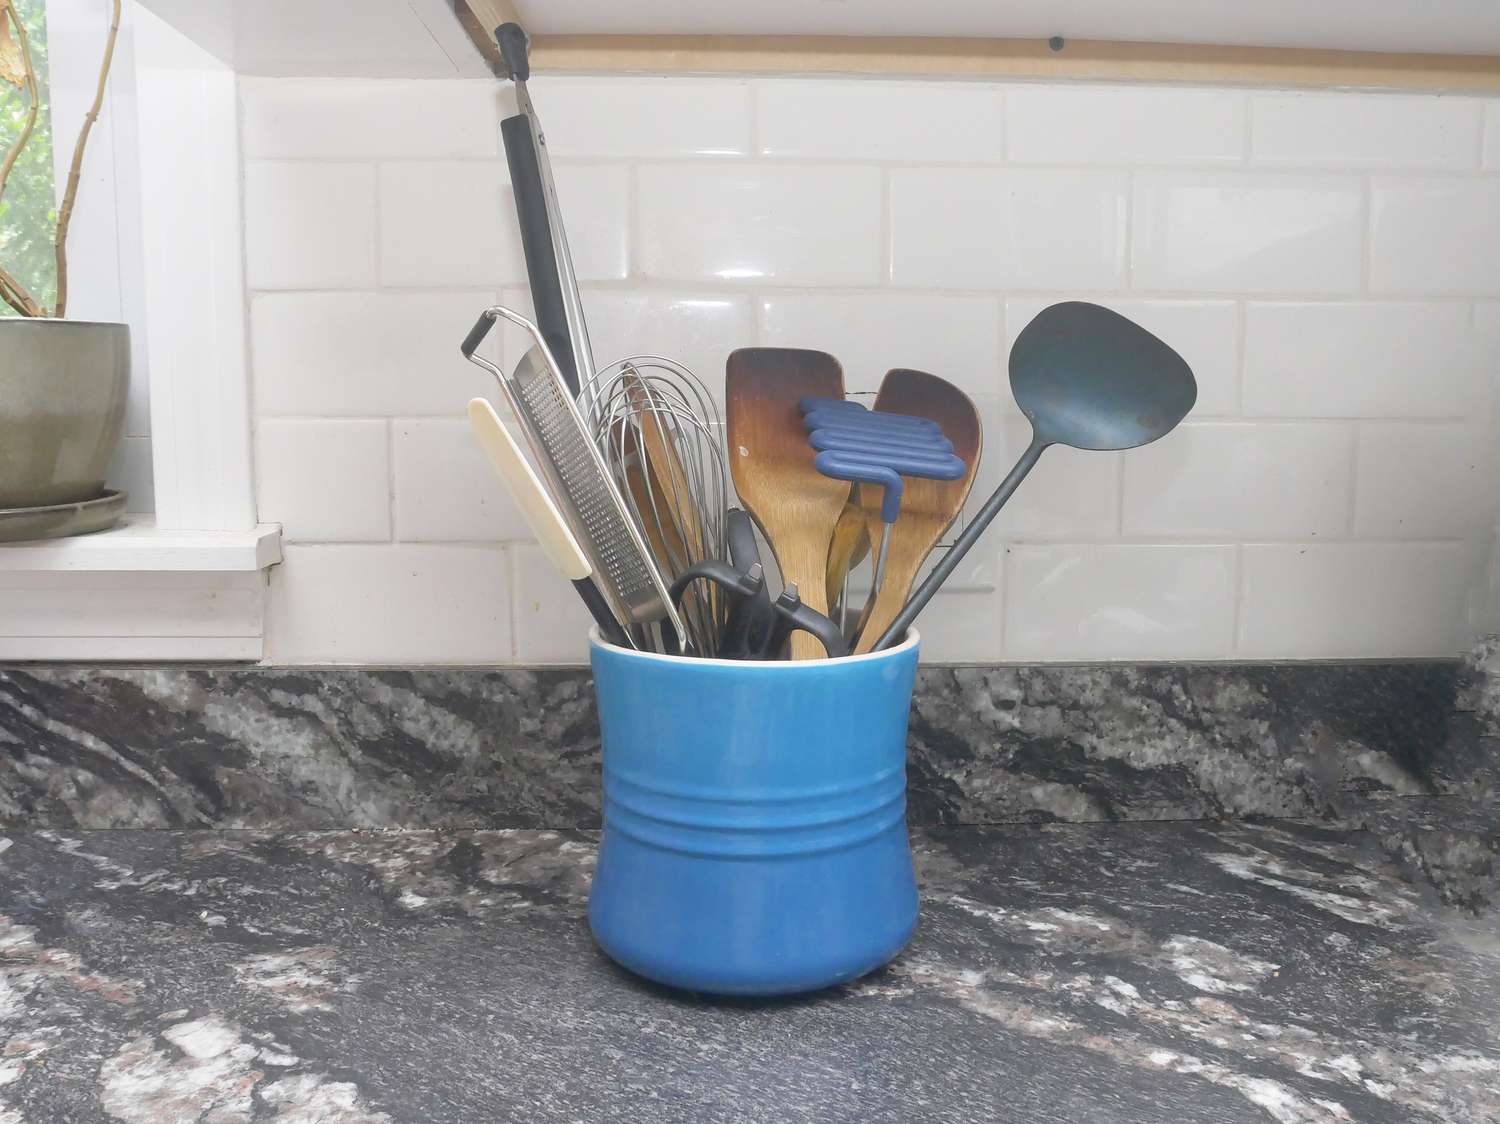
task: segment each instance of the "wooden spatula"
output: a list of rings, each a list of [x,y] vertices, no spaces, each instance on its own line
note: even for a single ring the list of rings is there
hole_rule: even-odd
[[[820,613],[827,613],[827,568],[831,541],[852,485],[818,473],[797,402],[804,396],[843,398],[842,368],[832,356],[818,351],[781,348],[745,348],[730,354],[726,369],[727,442],[733,480],[742,504],[759,526],[774,554],[784,583],[796,583],[803,603]],[[820,658],[826,653],[816,639],[801,631],[792,633],[791,652],[793,659]]]
[[[657,491],[658,503],[675,525],[676,533],[692,562],[706,558],[706,537],[700,513],[694,501],[694,495],[676,445],[663,422],[657,407],[653,409],[653,399],[642,380],[632,375],[626,375],[623,382],[629,401],[635,410],[641,439]]]
[[[951,482],[906,477],[900,517],[887,529],[881,521],[880,489],[859,489],[871,540],[883,532],[892,535],[883,582],[865,609],[855,652],[869,652],[906,601],[924,561],[962,510],[973,483],[981,455],[982,427],[974,404],[963,392],[937,376],[911,369],[893,369],[884,377],[874,409],[927,418],[937,422],[953,445],[954,454],[965,462],[967,474]]]

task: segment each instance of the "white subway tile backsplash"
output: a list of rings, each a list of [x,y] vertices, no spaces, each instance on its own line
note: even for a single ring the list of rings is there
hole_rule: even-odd
[[[996,298],[871,291],[859,293],[781,293],[760,299],[760,344],[769,346],[813,348],[831,353],[842,363],[846,391],[876,391],[888,369],[908,366],[941,376],[971,395],[1008,394],[1008,384],[1000,349],[1000,301]]]
[[[640,271],[648,278],[841,285],[876,284],[881,270],[881,173],[875,168],[827,166],[717,165],[645,165],[638,170],[636,184]]]
[[[468,157],[496,157],[499,153],[500,90],[494,82],[466,80],[395,83],[382,80],[258,78],[241,78],[243,147],[246,157],[254,159],[438,159]]]
[[[1423,177],[1377,177],[1372,186],[1371,214],[1370,287],[1377,292],[1424,294],[1500,294],[1500,277],[1495,250],[1500,243],[1500,181],[1493,178]]]
[[[753,342],[751,299],[733,294],[586,289],[582,293],[592,349],[598,366],[634,355],[660,355],[684,365],[706,383],[716,397],[722,397],[723,375],[728,353]]]
[[[1352,427],[1334,424],[1206,423],[1188,423],[1156,443],[1124,453],[1123,531],[1127,535],[1244,538],[1307,538],[1340,535],[1348,529],[1354,435]]]
[[[285,663],[434,663],[457,664],[504,662],[512,660],[509,560],[503,547],[439,545],[291,545],[284,548],[284,563],[271,569],[266,642],[268,660]]]
[[[526,664],[587,664],[589,660],[588,633],[594,622],[571,583],[562,577],[539,547],[519,544],[511,549],[514,578],[513,628],[517,661]]]
[[[1224,658],[1231,649],[1234,610],[1235,546],[1177,544],[1163,545],[1123,544],[1033,545],[1016,544],[1007,549],[1005,657],[1014,660],[1165,659]]]
[[[772,157],[959,162],[998,162],[1002,157],[1002,94],[994,87],[977,84],[850,82],[846,80],[773,79],[756,83],[759,152]]]
[[[945,587],[924,608],[915,625],[920,635],[920,659],[923,664],[944,663],[995,663],[1005,656],[1002,643],[1003,601],[996,590],[954,592]]]
[[[558,200],[569,242],[570,255],[578,282],[622,280],[629,274],[629,172],[623,165],[567,164],[558,162],[554,169]]]
[[[1471,168],[1476,163],[1482,103],[1476,99],[1443,96],[1413,96],[1289,92],[1251,95],[1251,159],[1260,163],[1330,167]]]
[[[1469,327],[1469,309],[1461,304],[1432,302],[1266,302],[1247,305],[1243,404],[1246,415],[1282,417],[1456,417],[1476,408],[1483,385],[1484,355]]]
[[[391,535],[388,423],[383,420],[262,419],[255,430],[257,512],[259,520],[281,523],[286,541],[388,541]]]
[[[531,86],[543,114],[597,362],[654,352],[686,363],[718,393],[728,352],[752,344],[822,348],[841,359],[850,391],[873,391],[891,366],[933,370],[971,395],[985,423],[985,452],[963,520],[971,519],[1030,437],[1008,391],[1007,351],[1026,323],[1056,300],[1095,300],[1142,324],[1181,353],[1197,375],[1200,397],[1186,426],[1159,443],[1118,454],[1051,448],[920,621],[924,661],[1389,657],[1451,653],[1459,643],[1462,610],[1497,516],[1500,271],[1500,169],[1500,100],[1379,94],[793,78],[709,79],[538,75]],[[286,563],[271,572],[268,655],[279,661],[586,663],[589,616],[541,552],[469,434],[462,407],[495,386],[456,351],[480,310],[496,301],[531,308],[497,122],[509,97],[490,80],[245,79],[241,87],[259,515],[287,526]],[[151,448],[138,419],[111,481],[137,487]],[[526,341],[500,325],[485,350],[513,366]]]
[[[1484,131],[1482,161],[1483,169],[1490,170],[1500,169],[1500,101],[1491,98],[1485,102],[1484,113]]]
[[[1483,533],[1495,521],[1497,450],[1492,431],[1482,423],[1369,422],[1360,426],[1354,534],[1363,538],[1455,538]]]
[[[1362,185],[1351,177],[1247,172],[1144,172],[1136,174],[1132,245],[1133,283],[1136,288],[1212,292],[1354,293],[1360,286],[1363,237]]]
[[[250,161],[245,165],[244,216],[246,231],[246,282],[250,289],[351,288],[372,285],[376,275],[376,185],[373,165],[344,163],[294,163]]]
[[[483,309],[495,301],[495,291],[390,293],[277,293],[257,295],[251,303],[251,336],[255,386],[254,404],[259,415],[461,415],[468,398],[494,391],[492,379],[460,356],[457,348]]]
[[[536,104],[545,106],[546,134],[549,150],[554,157],[619,158],[707,157],[746,156],[750,154],[750,84],[729,79],[696,80],[636,77],[606,79],[566,76],[535,75],[528,84]]]
[[[1244,159],[1245,94],[1233,89],[1044,85],[1010,87],[1006,94],[1007,149],[1011,163],[1161,164],[1165,163],[1240,164]]]
[[[1242,549],[1242,600],[1237,655],[1249,658],[1285,658],[1290,652],[1301,658],[1452,656],[1459,650],[1459,626],[1466,586],[1461,543],[1350,543],[1346,544],[1246,544]]]
[[[496,286],[526,278],[506,165],[498,161],[437,161],[385,164],[380,169],[380,271],[382,283],[393,286],[430,287]]]
[[[1111,289],[1124,285],[1127,181],[1121,172],[942,168],[938,169],[897,169],[890,172],[891,281],[898,285],[959,289]]]
[[[1118,453],[1080,450],[1058,445],[1048,449],[994,521],[992,533],[1010,539],[1110,539],[1118,534],[1121,460]],[[987,422],[981,467],[967,508],[971,516],[1009,471],[1031,440],[1031,426],[1024,418],[1010,417]]]
[[[1193,371],[1199,391],[1192,417],[1238,414],[1239,389],[1236,304],[1228,300],[1123,299],[1106,296],[1085,298],[1125,315],[1159,337],[1181,355]],[[1041,310],[1063,298],[1016,297],[1005,301],[1006,352],[1014,343],[1016,336]]]
[[[398,418],[392,425],[395,538],[404,542],[431,541],[467,542],[478,541],[529,541],[534,537],[506,488],[477,443],[465,418]]]

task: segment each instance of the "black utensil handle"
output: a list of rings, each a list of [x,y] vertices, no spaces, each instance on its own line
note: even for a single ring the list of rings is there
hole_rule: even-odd
[[[774,611],[791,625],[792,629],[806,632],[814,636],[824,647],[828,658],[837,658],[849,655],[847,644],[838,625],[825,615],[800,602],[794,607],[789,607],[778,601],[773,603]]]
[[[748,569],[749,565],[760,561],[752,522],[747,512],[738,508],[729,508],[726,513],[726,539],[731,562],[740,569]]]
[[[519,24],[512,22],[500,24],[494,31],[502,62],[508,77],[514,81],[523,82],[529,80],[529,60],[528,56],[529,36]]]
[[[579,379],[569,331],[557,259],[554,250],[532,120],[525,113],[502,120],[501,131],[511,176],[512,189],[537,325],[571,393],[575,396],[579,393]]]
[[[689,586],[696,580],[708,580],[730,591],[745,597],[751,597],[765,586],[762,572],[757,566],[748,572],[743,572],[723,562],[712,559],[705,559],[685,569],[672,584],[669,591],[672,602],[678,604]]]
[[[754,596],[740,598],[732,605],[721,637],[719,651],[722,656],[733,659],[749,659],[758,655],[760,646],[764,645],[776,619],[771,611],[769,594],[763,586]],[[761,562],[750,516],[742,509],[730,507],[726,512],[725,531],[727,547],[731,563],[737,570],[745,571]]]
[[[494,318],[488,310],[481,315],[463,341],[460,347],[462,355],[466,358],[470,358],[487,335],[494,322]]]
[[[599,628],[601,637],[611,644],[623,647],[630,646],[623,628],[615,618],[602,594],[591,578],[582,578],[572,582],[581,599],[590,612]]]
[[[738,569],[745,571],[761,561],[755,537],[754,526],[748,513],[738,508],[729,508],[726,513],[726,543],[731,562]],[[743,621],[747,635],[763,635],[770,615],[770,593],[763,587],[758,593],[752,596]]]
[[[1047,444],[1038,442],[1034,439],[1005,478],[922,584],[913,592],[899,613],[871,650],[879,651],[901,642],[910,626],[932,597],[988,526],[1036,463]]]

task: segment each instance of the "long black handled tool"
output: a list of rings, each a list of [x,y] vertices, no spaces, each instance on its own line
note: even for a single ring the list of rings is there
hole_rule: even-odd
[[[1019,333],[1010,355],[1010,382],[1015,399],[1033,426],[1033,439],[1012,469],[924,582],[917,588],[877,642],[874,651],[900,643],[911,624],[1051,444],[1062,444],[1085,450],[1122,450],[1147,444],[1171,432],[1196,402],[1197,385],[1189,366],[1170,346],[1128,319],[1108,309],[1086,302],[1065,302],[1045,308]]]
[[[763,585],[754,594],[745,596],[733,605],[728,617],[721,646],[727,658],[747,658],[764,645],[774,622],[774,613],[770,596]],[[750,517],[741,508],[731,508],[726,513],[726,538],[731,565],[743,572],[748,572],[752,566],[760,566],[760,558]]]
[[[546,140],[525,85],[529,77],[528,36],[517,23],[505,23],[495,30],[503,74],[514,82],[519,113],[502,121],[501,125],[536,322],[571,393],[577,398],[581,381],[594,373],[593,360],[577,285],[547,153]]]

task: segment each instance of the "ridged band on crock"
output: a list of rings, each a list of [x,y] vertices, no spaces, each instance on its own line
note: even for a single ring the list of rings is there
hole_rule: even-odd
[[[825,788],[806,793],[764,792],[750,795],[669,790],[633,782],[606,767],[604,781],[604,815],[606,830],[613,830],[649,846],[683,853],[720,857],[795,857],[855,846],[892,829],[903,821],[905,810],[905,769],[891,770],[858,784]]]

